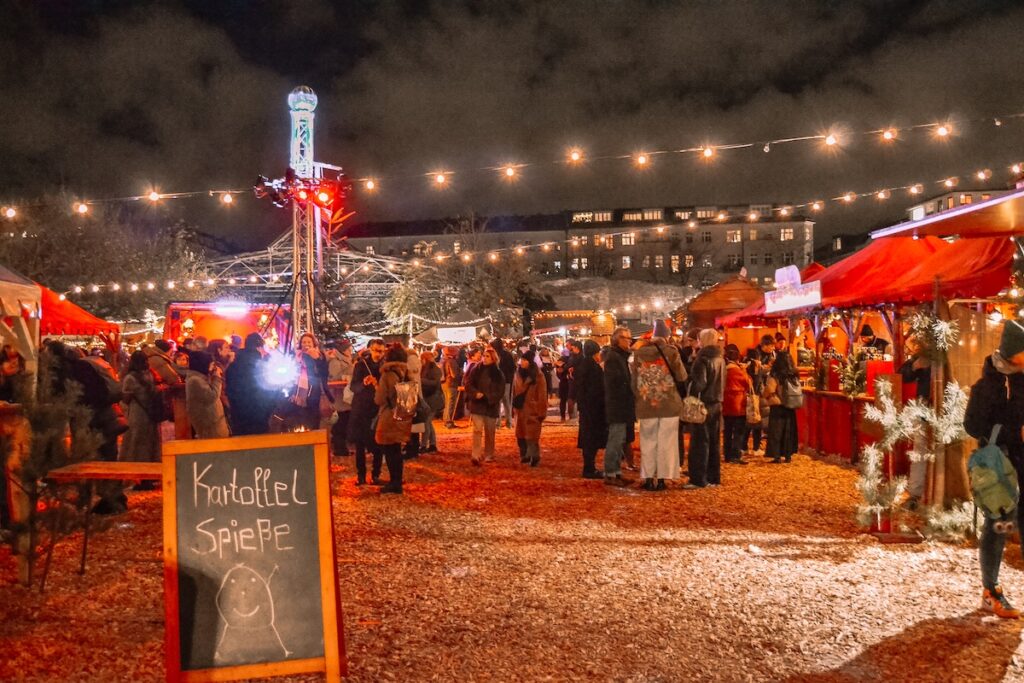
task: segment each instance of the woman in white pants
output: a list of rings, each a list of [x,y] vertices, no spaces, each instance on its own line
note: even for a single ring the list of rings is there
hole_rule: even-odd
[[[654,334],[650,340],[641,340],[634,347],[633,384],[639,428],[641,456],[641,476],[644,490],[662,490],[666,488],[665,480],[677,479],[679,475],[679,417],[682,404],[676,385],[686,381],[687,375],[676,348],[667,343],[668,331],[666,324],[660,320],[655,323]]]

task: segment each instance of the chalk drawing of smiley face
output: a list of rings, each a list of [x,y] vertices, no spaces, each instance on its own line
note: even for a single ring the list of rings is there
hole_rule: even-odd
[[[216,597],[216,605],[223,625],[221,635],[215,653],[215,658],[222,658],[244,643],[238,640],[240,634],[233,639],[230,634],[242,631],[257,637],[261,629],[267,637],[271,636],[287,658],[292,654],[284,645],[274,622],[275,618],[274,601],[269,582],[277,571],[277,566],[265,580],[259,573],[243,564],[233,566],[225,575]]]
[[[237,565],[230,569],[224,578],[217,596],[217,608],[228,627],[245,629],[262,628],[273,624],[274,618],[273,597],[268,582],[254,570],[244,565]]]

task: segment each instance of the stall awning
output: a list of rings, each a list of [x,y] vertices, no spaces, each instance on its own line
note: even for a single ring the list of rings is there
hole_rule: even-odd
[[[929,257],[914,265],[901,276],[889,281],[876,280],[869,289],[834,298],[829,305],[840,308],[894,303],[915,304],[930,301],[934,298],[937,279],[940,293],[945,299],[964,298],[983,298],[993,296],[1008,285],[1012,268],[1015,245],[1005,237],[962,239],[950,244],[945,242]]]
[[[118,334],[120,329],[118,325],[104,320],[88,312],[68,300],[61,300],[59,295],[46,287],[38,285],[42,298],[42,313],[40,325],[40,334],[44,336],[51,335],[88,336]]]
[[[907,221],[871,233],[872,238],[878,239],[893,236],[942,236],[983,237],[1024,235],[1024,189],[1018,189],[1012,192],[985,201],[935,213],[914,221]]]

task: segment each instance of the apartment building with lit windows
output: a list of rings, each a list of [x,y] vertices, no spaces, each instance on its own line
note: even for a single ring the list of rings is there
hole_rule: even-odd
[[[359,251],[411,259],[442,258],[470,253],[485,259],[491,253],[525,259],[532,271],[547,277],[588,276],[707,286],[744,272],[752,281],[771,287],[776,269],[788,265],[806,266],[813,258],[814,222],[783,205],[754,204],[750,205],[706,205],[682,207],[579,210],[532,216],[506,216],[465,220],[366,223],[345,230],[349,245]]]

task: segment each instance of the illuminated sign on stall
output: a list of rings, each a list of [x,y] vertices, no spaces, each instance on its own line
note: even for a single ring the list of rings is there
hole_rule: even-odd
[[[802,284],[799,270],[794,264],[776,270],[776,289],[765,293],[765,312],[770,313],[803,308],[814,306],[821,303],[821,285],[819,281]]]

